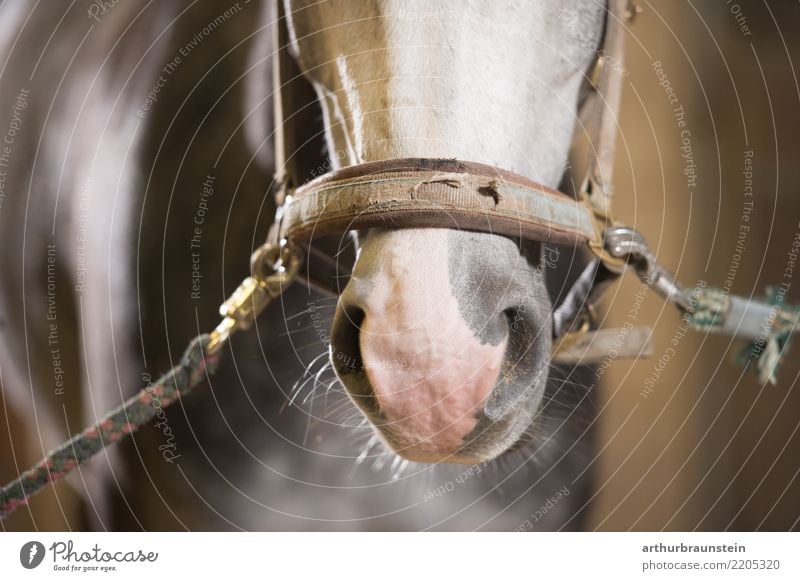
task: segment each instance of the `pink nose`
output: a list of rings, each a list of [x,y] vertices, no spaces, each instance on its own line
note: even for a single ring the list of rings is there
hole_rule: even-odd
[[[423,462],[465,462],[472,459],[463,448],[478,424],[477,416],[496,384],[505,355],[507,338],[480,341],[489,321],[495,328],[506,323],[505,315],[470,303],[471,296],[457,297],[449,275],[448,231],[439,229],[414,230],[371,230],[362,249],[351,279],[340,300],[331,341],[332,359],[345,387],[395,452],[411,460]],[[468,323],[462,310],[472,315]]]
[[[453,306],[445,300],[437,314],[421,319],[402,320],[402,308],[378,314],[365,313],[360,334],[360,346],[364,370],[386,423],[382,431],[397,453],[412,460],[428,462],[442,460],[456,453],[476,426],[476,413],[483,405],[496,383],[505,352],[505,340],[498,345],[481,344]]]

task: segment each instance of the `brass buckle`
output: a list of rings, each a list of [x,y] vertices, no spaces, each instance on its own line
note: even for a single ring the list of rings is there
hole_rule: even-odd
[[[283,240],[277,244],[267,242],[257,249],[251,257],[251,276],[246,278],[220,307],[220,313],[224,318],[210,335],[210,340],[206,347],[206,352],[210,354],[216,353],[235,331],[248,329],[271,301],[282,293],[284,289],[294,281],[300,268],[301,256],[287,240]]]

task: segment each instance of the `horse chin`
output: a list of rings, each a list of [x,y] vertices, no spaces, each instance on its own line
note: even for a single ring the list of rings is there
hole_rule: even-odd
[[[496,419],[486,418],[484,412],[474,435],[465,444],[462,451],[465,456],[475,459],[475,463],[485,463],[505,455],[515,453],[522,450],[533,442],[537,433],[537,421],[541,413],[545,380],[539,385],[529,388],[530,396],[512,409],[505,417]]]
[[[385,430],[368,418],[386,445],[397,455],[412,462],[434,464],[465,464],[470,465],[485,464],[503,456],[519,452],[534,442],[537,431],[533,418],[535,414],[522,411],[507,420],[491,424],[485,427],[486,433],[476,435],[457,451],[445,454],[425,451],[398,441],[392,433]],[[504,427],[510,423],[511,429]]]

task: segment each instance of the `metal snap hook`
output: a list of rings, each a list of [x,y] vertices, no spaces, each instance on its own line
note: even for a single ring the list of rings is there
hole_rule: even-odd
[[[633,266],[639,279],[669,302],[676,305],[686,312],[692,312],[692,306],[685,293],[683,288],[676,280],[673,274],[659,264],[644,237],[638,231],[626,226],[617,226],[608,229],[604,234],[604,247],[609,254],[615,258],[625,261]]]
[[[290,242],[285,239],[276,244],[268,242],[257,249],[251,256],[251,276],[246,278],[220,307],[220,313],[224,318],[210,335],[211,338],[205,351],[210,354],[217,352],[234,331],[249,329],[255,320],[271,301],[278,296],[295,280],[301,264],[301,257]]]

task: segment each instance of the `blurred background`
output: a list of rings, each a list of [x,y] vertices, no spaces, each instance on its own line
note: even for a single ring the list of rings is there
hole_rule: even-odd
[[[216,324],[216,306],[246,273],[250,249],[263,239],[270,214],[271,153],[270,18],[258,3],[153,2],[144,6],[124,1],[41,8],[19,0],[0,4],[0,134],[14,133],[0,197],[0,271],[2,275],[0,378],[0,480],[8,482],[50,448],[138,389],[142,380],[174,364],[189,337]],[[155,452],[164,434],[147,429],[33,501],[1,526],[6,530],[107,528],[331,530],[520,529],[567,483],[570,497],[530,528],[604,530],[796,530],[800,521],[800,393],[800,344],[786,359],[773,386],[731,363],[744,345],[725,337],[683,331],[677,314],[630,276],[607,298],[606,327],[633,322],[654,327],[652,359],[613,362],[595,386],[590,431],[595,452],[542,481],[536,468],[519,461],[481,471],[412,469],[398,475],[390,457],[368,449],[367,462],[355,462],[370,435],[338,389],[322,400],[284,412],[290,388],[322,351],[332,302],[300,292],[270,311],[255,332],[234,341],[235,363],[167,415],[184,461],[176,468]],[[767,285],[788,282],[787,302],[800,303],[800,281],[787,277],[788,255],[800,230],[799,149],[800,93],[794,62],[800,60],[800,2],[748,0],[640,2],[641,12],[630,27],[616,179],[616,215],[645,234],[661,262],[686,285],[726,286],[734,295],[761,296]],[[210,175],[214,193],[204,201],[200,255],[191,243],[203,189]],[[57,316],[55,345],[47,312]],[[56,379],[54,348],[63,377]]]
[[[616,210],[620,218],[645,233],[661,262],[674,270],[687,287],[704,282],[743,296],[762,296],[767,285],[789,282],[788,303],[800,302],[800,281],[784,277],[792,245],[800,231],[800,196],[797,190],[799,150],[795,132],[800,125],[796,63],[800,55],[797,33],[800,22],[800,5],[796,2],[680,2],[641,2],[643,11],[630,30],[627,59],[630,75],[622,112],[622,145],[618,157]],[[790,350],[775,385],[764,385],[732,362],[744,346],[726,337],[691,332],[682,337],[680,318],[653,295],[644,299],[637,322],[654,325],[654,356],[648,361],[614,363],[603,382],[599,468],[591,527],[605,530],[720,529],[744,530],[797,528],[800,515],[799,450],[800,402],[797,386],[800,357]],[[610,302],[608,324],[624,324],[638,295],[638,281],[627,279]],[[689,137],[696,181],[685,175],[684,138]],[[662,81],[666,77],[679,101],[671,104]],[[679,128],[675,108],[684,109],[686,128]]]

